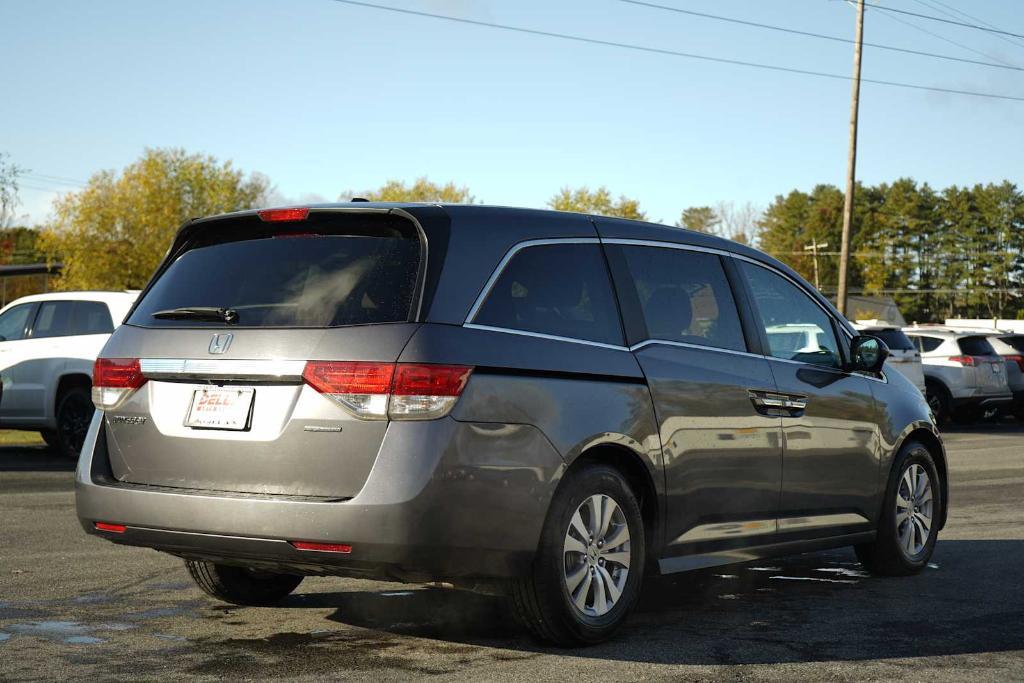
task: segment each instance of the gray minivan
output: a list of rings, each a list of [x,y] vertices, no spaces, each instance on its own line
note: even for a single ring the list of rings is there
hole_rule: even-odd
[[[341,575],[411,582],[446,581],[462,587],[506,594],[523,624],[544,641],[568,646],[607,639],[634,606],[644,574],[677,572],[851,544],[868,570],[885,575],[915,574],[926,565],[947,515],[947,469],[943,445],[922,394],[899,373],[885,371],[885,343],[856,333],[822,296],[789,268],[755,249],[701,233],[627,220],[548,211],[454,205],[352,203],[234,213],[190,221],[182,227],[153,278],[95,362],[93,396],[96,408],[76,474],[77,513],[85,530],[118,543],[152,548],[181,557],[201,589],[227,602],[258,606],[282,601],[308,575]],[[816,345],[769,344],[768,331],[785,326],[814,327]]]

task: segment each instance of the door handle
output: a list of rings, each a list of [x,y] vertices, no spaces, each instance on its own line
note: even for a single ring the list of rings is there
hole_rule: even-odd
[[[748,394],[756,410],[763,414],[777,415],[780,413],[792,416],[801,416],[806,409],[807,403],[807,397],[803,395],[782,393],[763,390],[749,389]]]

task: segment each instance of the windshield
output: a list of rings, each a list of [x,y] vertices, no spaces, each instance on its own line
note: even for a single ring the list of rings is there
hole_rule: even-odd
[[[154,317],[154,313],[192,307],[229,308],[237,313],[237,327],[327,327],[409,321],[419,263],[420,244],[416,238],[295,234],[214,244],[188,250],[171,265],[150,290],[129,319],[129,324],[150,327],[224,326],[224,320],[195,317]]]

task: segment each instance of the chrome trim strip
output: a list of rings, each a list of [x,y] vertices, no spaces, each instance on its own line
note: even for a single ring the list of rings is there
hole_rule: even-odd
[[[773,519],[759,519],[743,521],[722,522],[700,525],[690,529],[672,541],[670,545],[686,543],[725,540],[781,532],[809,530],[871,523],[866,517],[856,513],[840,513],[835,514],[789,517]]]
[[[780,532],[852,525],[857,524],[869,524],[869,519],[857,513],[838,513],[840,514],[817,515],[780,518],[778,522]]]
[[[704,350],[756,358],[760,359],[765,357],[760,354],[706,345],[697,344],[656,339],[648,339],[629,347],[629,351],[637,351],[647,346],[657,344],[683,348],[690,348],[698,350]]]
[[[603,343],[540,333],[469,323],[463,323],[464,328],[510,334],[537,338],[549,340],[566,342],[603,348],[622,351],[629,351],[630,349],[624,346]]]
[[[562,244],[601,244],[598,238],[581,237],[579,238],[558,238],[527,240],[513,245],[505,254],[483,287],[466,317],[464,323],[468,324],[474,320],[487,296],[513,256],[523,249],[535,246]]]
[[[142,373],[148,378],[155,379],[167,378],[172,379],[192,378],[249,379],[300,380],[307,361],[281,360],[179,359],[157,359],[147,358],[139,360]]]
[[[671,542],[672,545],[683,543],[697,542],[744,537],[774,533],[778,530],[778,519],[762,519],[760,520],[721,522],[701,525],[691,528]]]
[[[611,238],[602,240],[602,244],[615,244],[631,246],[644,246],[675,249],[708,253],[725,256],[734,256],[735,254],[726,250],[682,243],[666,242],[651,240],[645,240],[625,238]]]

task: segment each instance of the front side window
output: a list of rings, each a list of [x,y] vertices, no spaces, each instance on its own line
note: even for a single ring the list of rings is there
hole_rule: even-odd
[[[765,268],[746,262],[741,262],[740,266],[750,286],[767,338],[770,356],[777,358],[838,368],[842,365],[838,345],[830,318],[825,312],[808,294],[787,279]]]
[[[22,304],[12,308],[0,315],[0,341],[10,341],[19,340],[23,338],[28,317],[32,309],[32,304]]]
[[[684,250],[642,246],[624,246],[622,250],[641,308],[649,339],[688,343],[741,351],[745,351],[746,347],[736,306],[719,257],[713,254]]]
[[[39,310],[33,324],[32,333],[32,338],[48,338],[66,336],[73,334],[72,322],[73,302],[69,301],[47,301],[40,304]]]
[[[508,263],[494,284],[472,322],[476,324],[617,345],[624,344],[618,311],[601,247],[596,244],[553,244],[528,247],[518,252]]]

